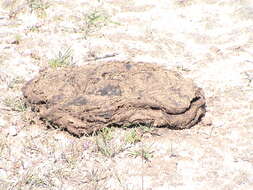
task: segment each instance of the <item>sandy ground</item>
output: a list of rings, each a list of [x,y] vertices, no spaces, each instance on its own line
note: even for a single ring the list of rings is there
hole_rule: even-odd
[[[17,190],[35,189],[70,190],[88,189],[129,190],[186,190],[218,189],[223,190],[246,190],[253,189],[253,43],[253,2],[249,0],[158,0],[154,1],[138,0],[97,1],[79,0],[73,1],[61,0],[47,1],[3,0],[0,10],[0,189]],[[199,124],[188,130],[148,129],[144,135],[139,135],[138,129],[134,141],[126,140],[131,129],[109,129],[101,135],[78,138],[71,136],[67,132],[51,129],[39,124],[30,115],[30,109],[23,106],[21,87],[37,74],[39,70],[49,66],[50,60],[55,60],[60,52],[64,52],[67,48],[71,49],[71,62],[79,66],[91,62],[113,60],[124,60],[154,62],[180,72],[183,76],[191,78],[205,91],[207,106],[207,114]],[[101,137],[107,141],[101,143]],[[158,135],[151,132],[155,130]]]

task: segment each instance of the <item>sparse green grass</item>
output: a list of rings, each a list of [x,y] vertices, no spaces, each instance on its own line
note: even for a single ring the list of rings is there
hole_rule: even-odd
[[[78,30],[79,30],[84,33],[84,38],[86,38],[95,32],[99,31],[101,28],[109,24],[115,24],[119,25],[120,24],[111,20],[109,15],[105,12],[105,11],[93,10],[92,11],[88,13],[83,15],[81,19],[84,21],[79,25]]]
[[[148,161],[153,157],[153,152],[155,152],[151,150],[151,146],[147,147],[143,146],[142,145],[140,149],[129,152],[129,154],[127,155],[134,157],[140,157],[145,160]]]
[[[34,25],[30,27],[27,29],[29,32],[39,32],[40,30],[40,26],[38,25]]]
[[[105,13],[100,11],[95,10],[90,13],[86,14],[85,13],[82,19],[85,21],[80,25],[79,26],[79,30],[80,30],[84,33],[84,37],[87,38],[87,36],[88,36],[97,31],[107,24],[108,22],[108,17]]]
[[[8,87],[11,89],[16,89],[19,85],[24,83],[25,81],[23,77],[18,76],[13,79],[8,83]]]
[[[94,134],[95,140],[95,142],[97,149],[98,152],[107,157],[113,157],[119,153],[124,151],[131,147],[142,140],[142,134],[147,133],[153,134],[152,132],[154,128],[149,126],[138,124],[133,126],[134,125],[124,126],[123,128],[127,129],[123,134],[122,138],[114,133],[115,129],[110,127],[104,128],[98,132],[96,136]],[[148,148],[144,148],[143,153],[143,158],[148,160],[151,156],[152,151],[151,153]],[[134,151],[130,153],[130,155],[134,156],[138,156],[143,152],[139,151]]]
[[[0,5],[1,7],[2,5],[2,8],[9,10],[9,14],[8,12],[9,18],[14,19],[15,19],[20,12],[25,9],[26,6],[25,6],[24,2],[16,0],[4,0],[6,1],[2,1]]]
[[[110,143],[106,141],[102,136],[102,138],[100,137],[96,137],[95,141],[96,141],[97,150],[103,155],[107,157],[113,157],[115,154],[115,150],[111,147]]]
[[[107,157],[113,157],[117,154],[124,151],[126,148],[124,142],[120,143],[115,143],[113,142],[114,138],[113,128],[105,128],[100,131],[99,131],[97,136],[93,136],[95,137],[96,146],[98,151],[103,155]]]
[[[79,157],[72,152],[68,154],[64,154],[63,152],[63,157],[67,164],[68,168],[73,169],[74,169],[79,159]]]
[[[138,134],[136,129],[134,127],[133,129],[129,129],[131,130],[126,134],[125,138],[125,142],[130,144],[134,144],[141,141],[141,136]]]
[[[29,187],[28,189],[35,188],[35,187],[38,188],[40,187],[45,188],[50,188],[54,185],[50,179],[50,178],[44,175],[43,176],[43,172],[31,169],[27,171],[26,175],[23,176],[23,180],[22,178],[19,185],[17,186],[21,188],[24,184],[25,185]]]
[[[67,164],[68,168],[73,169],[75,168],[80,160],[82,153],[83,149],[81,149],[81,147],[74,143],[72,144],[70,144],[70,145],[67,152],[63,153],[62,154],[63,159],[64,159]]]
[[[49,2],[48,1],[40,0],[27,0],[27,4],[29,8],[31,13],[33,12],[37,12],[35,13],[40,17],[45,17],[46,15],[46,8],[47,10],[50,6]]]
[[[3,136],[4,135],[0,136],[0,157],[4,158],[3,157],[5,156],[3,156],[6,152],[8,149],[8,145],[7,145],[5,137]]]
[[[91,170],[87,170],[86,173],[85,180],[86,178],[86,183],[90,184],[88,189],[95,190],[103,189],[103,181],[109,177],[103,169],[93,168]]]
[[[26,11],[28,8],[30,12],[31,13],[35,12],[36,13],[38,17],[45,17],[46,15],[46,8],[47,10],[50,6],[50,5],[49,1],[43,0],[22,0],[24,1],[16,0],[5,0],[4,2],[0,4],[4,9],[8,9],[9,11],[9,18],[11,18],[15,19],[19,13]]]
[[[113,135],[114,129],[110,127],[106,127],[102,129],[101,129],[99,133],[103,138],[104,139],[107,141],[111,141],[113,139]]]
[[[12,111],[23,112],[27,110],[27,108],[23,99],[19,97],[13,98],[8,98],[10,97],[6,98],[3,101],[5,106],[9,107]]]
[[[38,155],[42,153],[42,152],[41,148],[40,148],[38,143],[32,138],[30,137],[31,138],[27,138],[23,143],[23,148],[24,146],[23,152],[28,155]]]
[[[133,124],[135,125],[129,124],[131,125],[125,126],[122,128],[126,129],[130,131],[126,133],[125,138],[125,142],[131,144],[137,144],[135,143],[140,142],[144,135],[144,134],[157,135],[154,131],[156,129],[153,126],[145,124]]]
[[[73,61],[72,50],[69,48],[66,49],[66,50],[62,52],[63,51],[59,51],[58,56],[55,57],[57,58],[50,59],[48,63],[52,68],[63,67],[69,66],[74,64]]]
[[[141,128],[142,133],[152,133],[153,132],[155,128],[153,126],[149,125],[140,125],[140,130]]]
[[[107,142],[102,139],[102,140],[98,138],[96,138],[96,142],[97,150],[103,155],[107,157],[112,157],[113,155],[113,151],[110,147]]]
[[[128,184],[124,181],[123,177],[118,174],[119,173],[114,172],[114,174],[113,174],[116,179],[118,182],[122,190],[134,190],[133,186],[131,189],[129,186],[129,184]]]

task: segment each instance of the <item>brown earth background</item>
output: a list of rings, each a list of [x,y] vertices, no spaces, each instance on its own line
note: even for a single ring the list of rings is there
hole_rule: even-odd
[[[74,1],[10,0],[2,0],[0,11],[0,189],[28,189],[77,190],[81,189],[118,190],[151,190],[175,189],[179,190],[190,189],[248,190],[253,188],[253,150],[252,146],[253,130],[253,2],[249,0],[169,0],[145,1],[101,0],[96,1],[78,0]],[[196,84],[204,90],[207,103],[207,114],[199,124],[190,129],[183,130],[159,129],[142,126],[135,128],[109,128],[95,135],[76,138],[63,131],[55,130],[53,126],[42,125],[24,104],[21,88],[26,82],[36,76],[41,68],[53,67],[57,69],[70,64],[80,65],[110,60],[157,63],[194,80]]]

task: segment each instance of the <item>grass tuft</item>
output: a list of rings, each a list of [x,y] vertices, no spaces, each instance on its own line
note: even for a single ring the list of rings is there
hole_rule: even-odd
[[[17,98],[8,98],[10,97],[6,98],[5,97],[4,102],[3,100],[5,106],[9,107],[12,111],[23,112],[27,110],[27,108],[23,99],[19,97]]]
[[[47,10],[50,6],[49,2],[42,0],[27,0],[27,4],[29,8],[31,13],[36,12],[36,14],[40,17],[45,17],[46,15],[46,8]]]
[[[114,138],[114,135],[113,130],[115,129],[109,128],[105,128],[100,131],[99,131],[97,136],[95,136],[95,140],[98,153],[99,152],[106,157],[107,157],[111,158],[115,156],[119,153],[124,151],[126,148],[124,143],[118,142],[117,143],[113,142]]]
[[[125,137],[125,142],[131,144],[136,144],[136,143],[141,141],[141,136],[138,134],[136,129],[134,128],[135,129],[131,129],[130,132],[127,133]]]
[[[63,67],[69,66],[74,64],[73,61],[72,50],[69,48],[66,49],[66,50],[62,52],[63,51],[59,51],[59,52],[57,57],[50,60],[49,59],[48,65],[49,63],[50,67],[54,68]]]
[[[109,24],[113,24],[120,25],[120,24],[111,20],[109,15],[104,11],[93,10],[89,13],[85,14],[83,14],[81,19],[84,21],[78,26],[78,30],[84,33],[84,38],[86,38],[94,33],[98,31]]]
[[[150,160],[153,156],[154,151],[151,150],[151,146],[149,147],[142,146],[140,149],[129,152],[129,154],[128,155],[132,157],[140,157],[145,160],[147,161],[151,161]]]

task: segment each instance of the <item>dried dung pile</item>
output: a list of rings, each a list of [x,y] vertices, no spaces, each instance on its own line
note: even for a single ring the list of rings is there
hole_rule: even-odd
[[[100,64],[90,64],[79,67],[73,67],[54,69],[48,69],[41,71],[38,77],[28,82],[23,88],[23,93],[28,103],[34,111],[38,112],[41,119],[48,121],[54,125],[67,130],[71,133],[76,135],[89,134],[106,126],[111,125],[125,125],[141,123],[156,126],[166,126],[177,129],[189,128],[198,122],[205,112],[205,99],[202,90],[194,85],[191,80],[185,79],[175,72],[166,70],[166,69],[155,64],[143,63],[121,62],[108,62]]]

